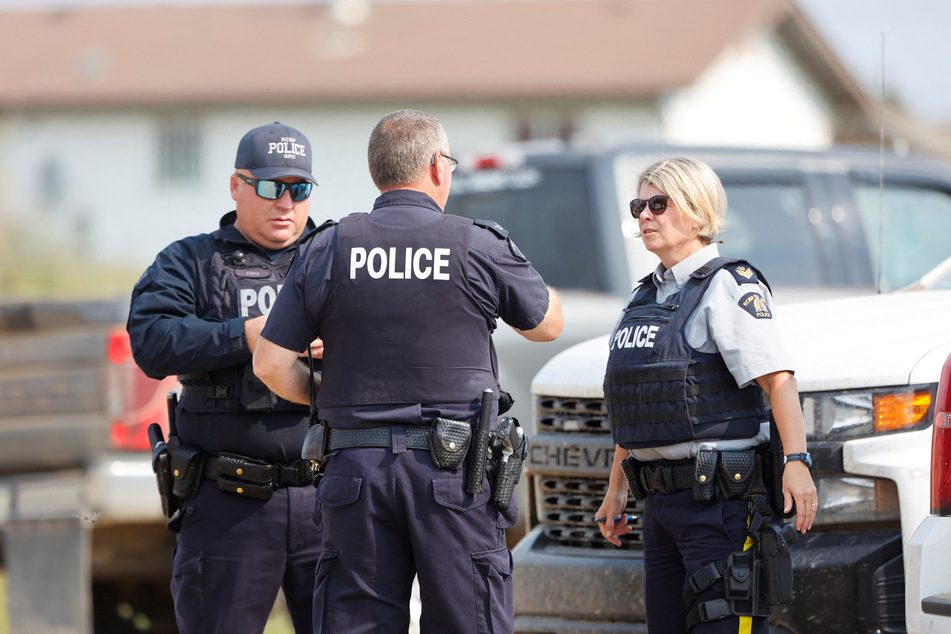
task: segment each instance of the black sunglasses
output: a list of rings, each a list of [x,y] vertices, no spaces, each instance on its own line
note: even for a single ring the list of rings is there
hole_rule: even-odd
[[[646,200],[644,199],[635,199],[630,202],[630,210],[633,217],[638,220],[640,214],[648,207],[653,215],[662,215],[666,210],[670,197],[665,195],[656,195]]]
[[[248,184],[254,187],[257,195],[262,198],[270,200],[276,200],[280,198],[286,190],[290,191],[291,199],[296,202],[304,201],[310,196],[314,184],[308,181],[297,183],[287,183],[271,180],[262,180],[250,178],[241,174],[236,174],[236,176]]]

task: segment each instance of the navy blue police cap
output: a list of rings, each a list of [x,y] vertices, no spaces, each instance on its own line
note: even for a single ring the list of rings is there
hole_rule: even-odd
[[[292,127],[276,122],[252,129],[242,138],[239,144],[235,162],[235,169],[247,169],[255,179],[269,180],[285,177],[300,177],[317,184],[316,178],[311,174],[312,165],[311,146],[304,134]]]

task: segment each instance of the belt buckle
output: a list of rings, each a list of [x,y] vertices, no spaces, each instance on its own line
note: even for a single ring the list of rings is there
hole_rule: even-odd
[[[652,494],[661,493],[662,491],[658,485],[662,481],[658,479],[658,468],[653,466],[643,466],[641,469],[641,481],[645,488]]]

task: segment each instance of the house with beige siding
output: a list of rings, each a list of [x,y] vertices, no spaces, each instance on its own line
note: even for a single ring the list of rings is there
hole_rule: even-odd
[[[83,243],[92,257],[146,265],[158,250],[176,238],[214,228],[218,217],[233,207],[227,187],[238,139],[251,127],[278,120],[302,130],[313,143],[316,187],[311,214],[318,222],[368,208],[377,194],[366,169],[366,141],[375,122],[388,111],[409,107],[426,110],[443,120],[455,156],[514,142],[556,138],[568,143],[607,144],[634,140],[712,145],[822,147],[841,142],[878,142],[877,110],[792,0],[407,0],[397,1],[339,0],[307,2],[0,11],[0,216],[44,228],[53,238]]]

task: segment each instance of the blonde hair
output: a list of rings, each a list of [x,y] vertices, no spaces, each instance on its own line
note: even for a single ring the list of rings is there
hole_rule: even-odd
[[[725,215],[727,207],[727,196],[719,178],[711,168],[701,161],[684,157],[679,157],[660,160],[644,170],[638,178],[638,195],[643,185],[650,184],[669,196],[677,207],[697,229],[698,237],[707,243],[712,243],[725,225]]]

